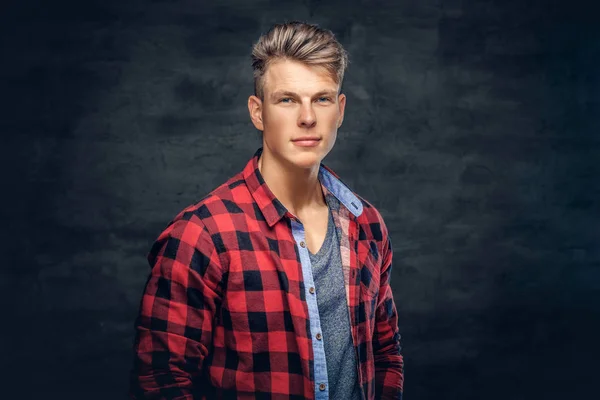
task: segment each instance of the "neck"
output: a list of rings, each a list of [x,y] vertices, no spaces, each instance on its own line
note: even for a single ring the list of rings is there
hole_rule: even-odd
[[[297,217],[312,209],[319,208],[326,205],[320,183],[318,179],[319,165],[306,169],[298,168],[288,164],[281,162],[267,152],[263,151],[258,161],[258,167],[265,182],[271,191],[275,196],[286,208],[291,213]]]

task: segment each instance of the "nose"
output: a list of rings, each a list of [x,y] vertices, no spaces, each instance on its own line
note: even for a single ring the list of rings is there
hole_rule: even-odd
[[[312,104],[302,105],[300,110],[300,114],[298,120],[298,126],[305,128],[310,128],[316,125],[316,115],[313,109]]]

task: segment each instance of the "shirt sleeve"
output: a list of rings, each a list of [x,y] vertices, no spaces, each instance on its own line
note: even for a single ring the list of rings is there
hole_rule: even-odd
[[[404,367],[403,358],[401,354],[400,337],[397,312],[390,285],[393,251],[391,241],[386,233],[384,239],[383,258],[381,271],[380,288],[376,313],[375,328],[373,342],[375,370],[375,390],[377,399],[402,399],[404,376]]]
[[[135,323],[134,360],[130,383],[130,397],[134,399],[193,399],[193,382],[200,375],[203,361],[211,345],[213,321],[221,302],[223,273],[217,251],[208,231],[198,218],[175,220],[162,234],[152,246],[148,259],[152,269],[144,289],[138,316]]]

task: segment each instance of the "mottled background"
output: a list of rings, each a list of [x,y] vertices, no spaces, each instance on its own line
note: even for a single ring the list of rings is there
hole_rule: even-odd
[[[348,97],[347,116],[334,151],[324,160],[355,190],[379,208],[390,229],[395,250],[392,284],[399,312],[406,364],[406,399],[590,399],[598,395],[600,302],[600,134],[600,30],[594,2],[489,0],[351,1],[203,1],[29,0],[2,4],[0,30],[2,39],[0,129],[2,136],[2,230],[0,388],[1,398],[125,399],[135,316],[149,268],[144,258],[155,238],[175,214],[241,169],[261,143],[247,115],[246,99],[251,92],[250,46],[272,23],[293,19],[313,21],[333,30],[351,55],[344,88]]]

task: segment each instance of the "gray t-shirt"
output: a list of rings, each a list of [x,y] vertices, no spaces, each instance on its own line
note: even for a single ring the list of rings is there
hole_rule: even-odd
[[[362,398],[358,381],[357,362],[351,334],[339,245],[339,239],[331,212],[329,212],[327,233],[323,244],[316,254],[309,253],[315,285],[316,293],[325,351],[329,386],[329,399],[358,400]]]

